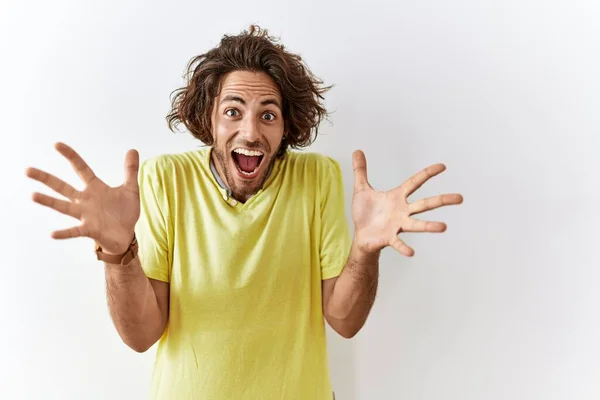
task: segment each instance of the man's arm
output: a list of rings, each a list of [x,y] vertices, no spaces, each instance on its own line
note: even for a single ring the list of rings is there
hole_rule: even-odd
[[[379,265],[379,252],[368,254],[361,251],[354,243],[346,264],[339,277],[322,281],[323,306],[324,316],[329,325],[338,333],[345,338],[352,338],[364,325],[374,303],[378,285]]]
[[[79,237],[89,237],[108,254],[123,254],[130,244],[140,216],[140,190],[138,182],[139,162],[139,153],[134,150],[128,151],[125,158],[125,181],[121,186],[110,187],[98,177],[78,153],[65,143],[58,143],[54,146],[71,164],[73,168],[86,185],[83,191],[78,190],[64,181],[51,174],[36,168],[27,168],[25,175],[44,184],[68,200],[64,200],[40,193],[34,193],[32,197],[33,201],[81,221],[79,226],[52,232],[52,238],[61,240]],[[169,287],[168,283],[152,280],[146,277],[139,260],[136,256],[127,266],[105,263],[105,271],[109,311],[120,336],[129,347],[140,352],[147,350],[162,336],[168,319],[168,309]],[[145,213],[141,221],[146,229],[150,218],[147,214],[152,211],[152,219],[160,220],[164,217],[149,204],[150,200],[144,200]],[[153,226],[149,230],[159,231],[161,227]],[[147,180],[149,173],[143,173],[142,177]],[[152,194],[144,197],[152,199]],[[152,182],[147,182],[151,189]]]
[[[169,292],[169,283],[147,278],[142,268],[138,257],[135,257],[127,266],[105,263],[105,270],[107,297],[110,315],[117,330],[124,343],[137,352],[144,352],[157,342],[163,334],[168,320]]]
[[[374,190],[368,182],[366,160],[363,151],[355,151],[353,155],[354,187],[352,206],[352,218],[354,225],[354,239],[348,259],[339,277],[322,281],[322,287],[324,316],[331,327],[344,337],[349,338],[354,336],[363,326],[373,305],[377,288],[379,269],[379,256],[382,249],[389,246],[406,256],[410,257],[414,256],[414,250],[403,242],[398,235],[402,232],[445,232],[446,223],[414,219],[410,216],[448,205],[462,204],[463,199],[461,194],[444,194],[409,203],[407,198],[432,177],[439,174],[445,170],[445,166],[441,164],[432,165],[414,175],[397,188],[386,192]]]

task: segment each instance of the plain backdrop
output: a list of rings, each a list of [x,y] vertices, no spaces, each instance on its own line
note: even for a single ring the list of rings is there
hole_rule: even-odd
[[[171,92],[182,84],[187,61],[217,44],[223,34],[236,34],[254,22],[272,31],[292,51],[299,53],[316,75],[334,86],[325,99],[332,114],[311,150],[335,157],[343,167],[349,216],[352,183],[351,152],[358,147],[366,152],[370,182],[378,189],[391,189],[427,165],[442,161],[449,169],[423,186],[411,199],[449,192],[463,193],[466,202],[460,206],[430,212],[421,218],[447,222],[447,233],[403,235],[417,253],[411,260],[387,249],[382,254],[379,294],[368,323],[356,337],[347,341],[328,330],[331,373],[338,400],[409,400],[600,399],[600,277],[599,245],[600,161],[600,6],[597,1],[481,0],[368,1],[314,0],[290,2],[232,0],[227,2],[113,0],[101,1],[3,1],[0,6],[1,190],[2,206],[0,300],[0,399],[147,399],[155,349],[139,355],[121,343],[106,308],[103,267],[94,257],[91,239],[54,241],[50,232],[78,222],[30,201],[33,191],[52,192],[23,175],[27,165],[44,169],[82,188],[70,165],[52,147],[57,140],[71,144],[108,184],[121,184],[125,151],[135,147],[143,159],[163,153],[186,151],[201,145],[186,133],[170,133],[165,122]]]

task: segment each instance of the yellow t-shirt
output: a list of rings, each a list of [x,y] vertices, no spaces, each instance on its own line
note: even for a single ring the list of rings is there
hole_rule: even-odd
[[[284,158],[277,160],[262,190],[243,204],[235,201],[218,183],[210,168],[210,147],[192,151],[155,157],[141,164],[139,177],[142,214],[135,231],[140,244],[140,260],[147,276],[170,284],[169,320],[165,331],[158,344],[151,389],[152,399],[237,400],[331,400],[332,394],[327,356],[325,326],[322,309],[321,280],[339,276],[347,259],[351,243],[345,210],[342,175],[338,163],[327,156],[288,150]]]

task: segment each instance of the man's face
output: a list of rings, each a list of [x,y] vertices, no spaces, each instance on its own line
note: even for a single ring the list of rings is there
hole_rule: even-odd
[[[284,124],[282,112],[282,100],[277,84],[266,74],[261,72],[235,71],[226,75],[223,79],[219,95],[215,99],[212,117],[214,143],[212,150],[213,159],[218,172],[237,200],[244,202],[263,187],[270,166],[275,160],[284,132]]]

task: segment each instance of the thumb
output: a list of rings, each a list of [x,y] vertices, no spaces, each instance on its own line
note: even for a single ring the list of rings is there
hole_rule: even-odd
[[[361,150],[357,150],[353,152],[353,159],[354,181],[354,186],[356,192],[370,186],[367,179],[367,170],[366,159],[364,154]]]
[[[138,190],[138,181],[139,159],[139,154],[136,150],[132,149],[126,153],[124,166],[125,168],[125,180],[124,185],[130,189]]]

